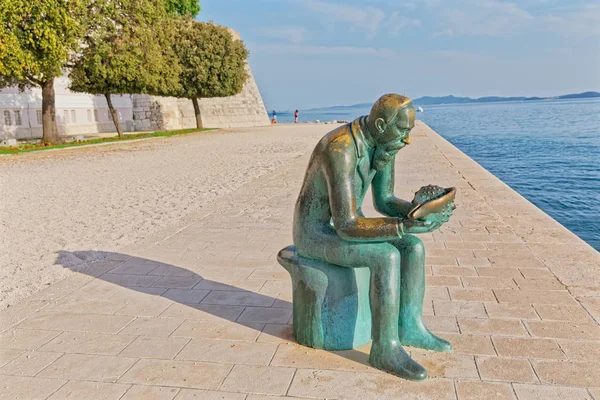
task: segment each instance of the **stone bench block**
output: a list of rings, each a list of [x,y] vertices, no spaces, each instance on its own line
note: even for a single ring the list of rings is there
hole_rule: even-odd
[[[293,289],[293,324],[294,336],[300,344],[313,348],[329,350],[345,350],[359,347],[371,342],[371,316],[369,298],[370,273],[368,268],[347,268],[312,259],[305,258],[296,254],[295,246],[289,246],[278,252],[278,262],[291,274]]]

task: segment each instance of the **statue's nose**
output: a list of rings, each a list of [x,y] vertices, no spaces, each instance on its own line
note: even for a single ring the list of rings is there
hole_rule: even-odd
[[[411,142],[411,136],[409,135],[402,140],[406,145],[409,145]]]

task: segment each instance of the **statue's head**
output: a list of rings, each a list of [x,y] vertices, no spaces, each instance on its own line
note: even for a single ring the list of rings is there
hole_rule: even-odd
[[[410,143],[410,132],[415,124],[415,112],[411,100],[407,97],[396,94],[385,94],[376,101],[371,110],[367,119],[367,125],[370,133],[376,143],[376,151],[374,159],[373,167],[378,170],[383,169],[388,162],[392,160],[394,155],[402,148]]]

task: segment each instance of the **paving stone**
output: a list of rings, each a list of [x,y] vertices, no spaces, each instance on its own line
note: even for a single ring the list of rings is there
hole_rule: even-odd
[[[239,393],[230,393],[219,391],[200,390],[192,389],[182,389],[177,396],[175,400],[244,400],[246,395]]]
[[[264,394],[285,395],[296,370],[293,368],[275,367],[259,366],[235,365],[221,386],[220,390],[235,392]]]
[[[554,361],[532,360],[532,364],[543,385],[544,384],[575,386],[597,386],[600,379],[600,362],[586,362],[564,361]]]
[[[492,289],[513,288],[517,288],[514,280],[510,278],[494,277],[481,277],[463,277],[462,280],[463,283],[466,288],[483,288]]]
[[[64,332],[39,349],[45,351],[65,353],[76,353],[106,355],[117,355],[131,343],[136,336],[93,333],[83,332]]]
[[[450,297],[452,301],[476,301],[481,302],[485,301],[492,302],[497,301],[491,289],[465,288],[449,288]]]
[[[477,276],[477,272],[476,272],[474,267],[465,267],[451,266],[436,265],[432,266],[433,276]]]
[[[293,325],[283,324],[265,324],[264,328],[258,337],[257,342],[263,342],[286,343],[295,343],[296,341],[294,337],[293,330]]]
[[[342,351],[327,351],[314,349],[295,344],[281,344],[278,348],[276,353],[270,365],[274,366],[300,368],[330,369],[335,370],[363,371],[367,370],[376,371],[368,364],[370,345],[365,348]]]
[[[119,383],[125,383],[156,386],[170,386],[174,387],[204,389],[216,390],[223,381],[231,369],[231,365],[226,364],[212,363],[192,362],[176,360],[159,360],[141,359],[119,379]]]
[[[189,320],[179,326],[172,334],[173,337],[201,338],[212,339],[238,340],[251,341],[255,341],[265,324],[259,323],[246,323],[234,322],[223,320],[217,321],[211,320],[207,321]]]
[[[553,273],[547,268],[543,269],[539,268],[520,268],[522,275],[527,279],[533,279],[537,280],[548,279],[552,280],[556,279]]]
[[[428,276],[427,279],[426,285],[430,287],[440,286],[442,287],[453,286],[462,287],[461,280],[456,276]]]
[[[154,386],[148,386],[132,385],[122,398],[118,400],[173,400],[180,391],[178,388],[174,388]]]
[[[122,374],[130,368],[138,359],[132,358],[77,354],[65,354],[38,374],[37,376],[61,379],[88,380],[107,382],[116,382]]]
[[[461,257],[457,257],[457,261],[459,266],[485,267],[487,267],[491,266],[491,265],[490,261],[486,258]]]
[[[434,311],[436,316],[447,316],[454,317],[459,316],[481,318],[487,318],[487,314],[482,302],[462,301],[456,301],[434,300],[433,303]]]
[[[184,319],[174,318],[154,318],[138,317],[118,333],[122,335],[134,335],[155,336],[166,337],[173,333],[176,328],[183,323]]]
[[[117,315],[123,315],[143,317],[156,317],[166,310],[173,303],[173,299],[158,297],[153,297],[155,298],[146,299],[139,301],[129,301],[126,305],[114,313]]]
[[[62,356],[62,353],[57,353],[37,351],[27,351],[0,368],[0,374],[9,375],[30,376],[34,376],[39,372]]]
[[[572,400],[593,400],[585,388],[576,388],[556,386],[547,386],[515,383],[513,386],[517,395],[519,400],[563,400],[567,399]]]
[[[245,322],[264,323],[283,324],[287,323],[292,315],[292,311],[288,309],[280,308],[251,307],[250,307],[246,307],[246,308],[238,319],[239,322]]]
[[[28,400],[43,400],[56,391],[68,381],[57,379],[51,379],[36,377],[6,376],[1,376],[0,383],[0,399],[5,400],[27,399]]]
[[[600,387],[598,388],[589,388],[589,392],[591,393],[595,400],[600,400]]]
[[[7,349],[34,350],[45,344],[60,334],[60,332],[54,331],[31,330],[27,329],[10,329],[0,334],[0,348]]]
[[[40,313],[32,316],[18,325],[19,328],[49,330],[72,331],[107,333],[116,333],[132,321],[135,318],[128,316],[124,316],[92,314],[71,314],[67,313],[47,314]]]
[[[246,400],[287,400],[291,399],[298,400],[314,400],[314,399],[294,397],[293,398],[289,397],[275,396],[257,395],[253,394],[249,394]]]
[[[266,307],[271,307],[276,300],[272,297],[261,294],[247,291],[219,291],[213,290],[202,300],[202,304],[210,304],[233,305],[247,306]]]
[[[197,285],[202,279],[197,276],[188,277],[170,276],[164,276],[151,285],[154,287],[174,289],[190,289]]]
[[[174,303],[165,310],[160,316],[161,317],[180,318],[194,320],[221,320],[223,319],[231,321],[237,320],[244,310],[244,306],[215,305],[203,304],[186,304]]]
[[[480,277],[486,277],[509,278],[515,278],[522,279],[523,277],[519,268],[511,268],[489,267],[476,267],[477,272]],[[513,281],[513,285],[508,287],[516,287]]]
[[[521,290],[499,289],[494,289],[494,292],[500,303],[535,304],[533,303],[542,304],[554,304],[577,305],[576,301],[568,292],[560,291],[534,291],[530,290],[526,291]]]
[[[492,339],[499,356],[512,357],[541,358],[562,360],[566,358],[565,354],[561,350],[557,343],[553,340],[547,339],[528,339],[504,337],[493,337]]]
[[[528,319],[539,320],[539,317],[532,305],[526,304],[500,303],[488,302],[484,303],[487,313],[490,318],[505,318]]]
[[[266,280],[262,279],[244,279],[228,280],[222,279],[218,282],[212,280],[204,279],[195,286],[194,285],[194,289],[213,290],[227,290],[252,291],[257,292],[265,284]],[[272,273],[272,271],[264,271],[267,273]],[[260,271],[256,270],[253,274]]]
[[[205,361],[234,364],[257,365],[268,365],[273,357],[277,348],[277,344],[273,343],[262,343],[237,341],[206,339],[192,339],[176,357],[177,360],[200,361]]]
[[[516,320],[491,318],[487,319],[479,319],[473,318],[459,317],[457,318],[461,333],[473,334],[494,335],[526,336],[527,336],[527,332],[520,321]]]
[[[113,314],[123,307],[128,303],[124,300],[118,299],[85,299],[74,297],[66,297],[55,303],[51,304],[44,308],[44,313],[69,313],[86,314],[90,313],[99,314]]]
[[[122,351],[118,356],[125,357],[152,358],[163,359],[173,359],[190,340],[186,338],[175,338],[171,337],[167,338],[161,337],[150,337],[140,336]]]
[[[443,378],[466,379],[479,379],[479,377],[473,356],[450,353],[444,353],[420,350],[421,349],[411,349],[411,357],[426,369],[430,378]]]
[[[443,287],[426,287],[425,296],[425,301],[438,300],[450,300],[448,289],[449,288]]]
[[[528,383],[537,383],[538,381],[531,366],[527,360],[509,358],[487,357],[476,357],[477,366],[482,379],[485,380],[504,381]]]
[[[122,399],[123,394],[130,388],[130,386],[121,384],[94,382],[70,381],[47,399],[50,400],[66,399],[89,400],[105,400]]]
[[[197,304],[201,302],[210,292],[210,290],[188,289],[168,289],[162,296],[167,299],[180,303]],[[161,312],[165,310],[163,309]]]
[[[565,339],[558,339],[558,343],[568,358],[577,361],[596,361],[600,360],[600,341],[569,340]]]
[[[417,399],[456,400],[452,380],[440,379],[430,379],[423,382],[412,382],[398,378],[388,374],[377,373],[355,372],[324,370],[298,369],[288,392],[288,396],[300,397],[360,400],[412,400]]]
[[[453,352],[457,354],[480,355],[496,355],[491,339],[487,336],[460,334],[452,334],[446,333],[441,336],[450,342],[453,348]]]
[[[456,381],[456,389],[459,400],[516,400],[510,384],[502,383],[484,382],[462,381]]]
[[[425,324],[432,332],[437,333],[458,333],[459,331],[458,325],[455,317],[444,317],[424,315],[423,320]]]
[[[543,320],[558,320],[576,322],[585,322],[590,323],[594,322],[585,309],[580,306],[552,305],[548,304],[534,304],[534,307],[542,319]]]
[[[150,287],[162,278],[159,276],[140,275],[128,274],[112,274],[108,273],[101,276],[101,279],[114,284],[127,287]]]
[[[455,257],[436,257],[427,255],[426,258],[426,262],[425,260],[426,265],[441,266],[454,266],[458,265],[458,264]]]
[[[590,340],[600,340],[600,326],[594,323],[582,323],[566,321],[526,321],[525,323],[529,331],[533,336],[549,338],[579,339]]]
[[[24,353],[25,352],[21,350],[1,349],[0,350],[0,367],[8,363],[19,356],[20,355]]]

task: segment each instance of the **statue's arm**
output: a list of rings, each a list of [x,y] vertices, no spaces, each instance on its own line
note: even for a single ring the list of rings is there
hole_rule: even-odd
[[[395,197],[394,192],[395,168],[393,159],[383,170],[377,172],[373,180],[372,185],[373,202],[376,210],[382,214],[393,217],[405,218],[412,207],[410,202]]]
[[[398,239],[402,234],[401,221],[397,218],[368,218],[359,215],[354,191],[353,182],[356,165],[356,157],[353,150],[346,152],[330,152],[324,156],[325,172],[327,180],[332,218],[335,230],[341,238],[348,241],[367,242],[384,241]]]

